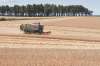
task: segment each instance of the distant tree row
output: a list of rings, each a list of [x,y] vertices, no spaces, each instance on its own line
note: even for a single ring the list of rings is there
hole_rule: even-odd
[[[58,5],[59,6],[52,4],[48,4],[42,5],[44,4],[37,4],[39,5],[33,4],[34,5],[27,4],[29,5],[24,6],[26,5],[18,6],[20,5],[15,5],[12,7],[7,5],[5,6],[0,6],[0,15],[3,16],[91,16],[93,12],[89,10],[90,9],[83,7],[85,6],[79,5],[72,5],[68,6]]]

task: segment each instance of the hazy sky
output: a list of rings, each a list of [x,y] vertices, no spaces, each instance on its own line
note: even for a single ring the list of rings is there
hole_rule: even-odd
[[[49,4],[56,4],[59,5],[57,4],[68,5],[82,5],[88,8],[93,11],[94,11],[94,14],[99,15],[100,15],[100,0],[0,0],[0,5],[12,5],[17,4],[21,5],[30,4],[42,4],[40,3],[44,4],[48,3]]]

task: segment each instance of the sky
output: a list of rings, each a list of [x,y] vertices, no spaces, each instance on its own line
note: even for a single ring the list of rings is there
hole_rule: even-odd
[[[16,4],[19,5],[33,4],[55,4],[60,5],[58,4],[63,5],[82,5],[86,7],[94,12],[94,15],[100,15],[100,0],[0,0],[0,5],[8,5],[12,6]]]

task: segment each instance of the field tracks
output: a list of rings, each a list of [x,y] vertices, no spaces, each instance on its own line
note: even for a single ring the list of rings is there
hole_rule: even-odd
[[[77,37],[68,36],[64,37],[51,35],[50,36],[46,35],[32,35],[34,34],[30,35],[9,35],[5,34],[7,35],[3,34],[0,34],[0,36],[5,37],[10,37],[23,38],[37,38],[48,39],[52,39],[65,40],[73,40],[80,41],[93,42],[100,42],[100,39],[95,39],[91,38],[91,39],[86,38],[82,37],[84,38],[80,37],[82,38],[75,36]]]

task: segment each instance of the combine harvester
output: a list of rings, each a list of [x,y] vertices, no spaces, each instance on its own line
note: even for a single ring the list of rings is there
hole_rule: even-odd
[[[41,34],[39,35],[43,34],[41,35],[47,35],[51,33],[49,30],[49,32],[45,32],[43,31],[44,29],[44,25],[42,25],[39,23],[35,23],[31,24],[21,24],[20,26],[20,30],[24,32],[26,34]]]

